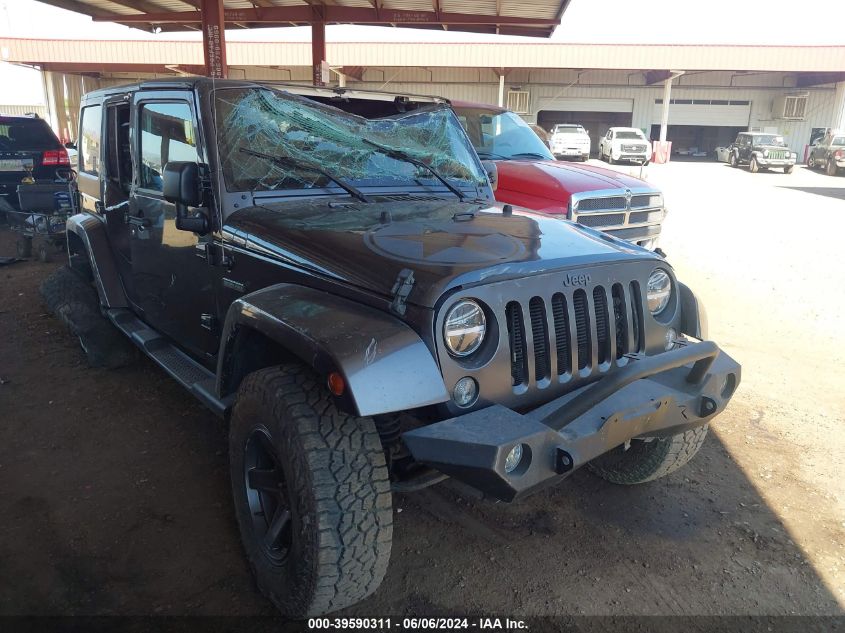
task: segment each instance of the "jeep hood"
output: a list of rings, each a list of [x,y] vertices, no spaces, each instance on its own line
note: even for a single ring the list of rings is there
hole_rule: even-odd
[[[388,297],[399,274],[404,269],[413,270],[415,283],[408,302],[432,308],[443,293],[453,288],[564,269],[582,268],[615,261],[657,259],[651,252],[594,230],[540,213],[519,209],[505,216],[500,207],[487,204],[442,200],[391,200],[380,197],[370,204],[354,202],[339,204],[337,198],[316,200],[272,202],[239,210],[229,216],[223,230],[225,239],[234,239],[260,254]]]
[[[500,185],[511,191],[531,193],[531,195],[558,201],[564,206],[568,204],[571,194],[578,192],[618,189],[651,188],[645,181],[608,169],[587,165],[575,165],[564,162],[552,161],[535,161],[509,160],[496,162]]]

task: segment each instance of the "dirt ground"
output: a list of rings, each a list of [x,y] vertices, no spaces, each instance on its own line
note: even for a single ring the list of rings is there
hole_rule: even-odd
[[[845,363],[845,280],[841,243],[845,228],[845,180],[798,168],[794,174],[752,174],[716,164],[682,163],[650,167],[648,177],[664,189],[670,210],[662,245],[681,277],[701,295],[708,308],[712,337],[743,364],[743,382],[730,407],[717,421],[699,456],[685,469],[659,481],[633,488],[615,487],[581,470],[559,487],[510,506],[470,500],[449,484],[394,498],[395,537],[389,574],[377,594],[342,615],[504,614],[514,616],[576,614],[842,614],[845,603]],[[0,268],[0,614],[271,615],[273,610],[257,591],[243,559],[230,501],[224,426],[148,360],[118,371],[87,369],[80,349],[39,301],[37,286],[57,264],[26,262]],[[13,236],[0,229],[0,256],[14,253]]]

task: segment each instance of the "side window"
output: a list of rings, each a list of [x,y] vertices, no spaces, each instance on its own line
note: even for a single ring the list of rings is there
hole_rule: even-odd
[[[194,162],[198,161],[193,118],[190,108],[187,103],[146,103],[141,106],[140,115],[140,172],[139,183],[142,188],[158,191],[162,191],[162,174],[164,166],[170,161],[181,161]]]
[[[102,107],[98,105],[84,108],[81,113],[80,152],[80,167],[82,172],[95,176],[99,176],[100,168],[100,160]]]

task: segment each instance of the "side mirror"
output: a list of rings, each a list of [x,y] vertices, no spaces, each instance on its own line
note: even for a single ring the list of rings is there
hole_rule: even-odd
[[[176,229],[203,234],[208,231],[208,217],[202,213],[188,214],[188,207],[199,207],[203,205],[199,164],[192,162],[185,162],[169,161],[165,166],[163,172],[163,197],[167,201],[176,205]]]
[[[498,176],[497,167],[494,161],[487,160],[483,160],[482,165],[484,168],[493,191],[497,190],[498,180]]]
[[[77,148],[76,143],[72,142],[68,142],[64,144],[64,146],[67,150],[68,149],[76,150]]]

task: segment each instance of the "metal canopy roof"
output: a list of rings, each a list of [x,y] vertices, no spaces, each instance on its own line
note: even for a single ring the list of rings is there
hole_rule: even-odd
[[[569,0],[224,0],[226,27],[239,28],[301,26],[315,23],[377,25],[539,37],[549,37],[560,22]],[[43,3],[91,16],[96,21],[110,21],[150,31],[180,31],[200,29],[202,0],[39,0]]]

